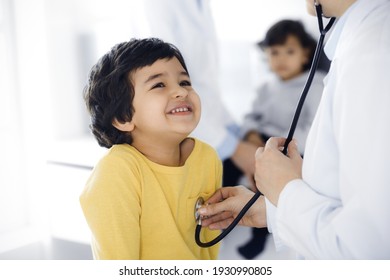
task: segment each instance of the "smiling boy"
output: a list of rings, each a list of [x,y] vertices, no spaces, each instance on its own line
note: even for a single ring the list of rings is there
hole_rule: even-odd
[[[177,48],[156,38],[138,40],[134,39],[117,45],[108,53],[102,57],[92,69],[85,92],[85,100],[91,116],[91,129],[100,145],[110,149],[95,167],[80,197],[81,206],[92,233],[92,248],[95,259],[217,259],[218,246],[210,248],[201,248],[196,245],[194,238],[196,223],[194,217],[194,206],[198,196],[209,197],[221,184],[221,163],[215,151],[208,145],[196,139],[187,137],[198,124],[201,112],[200,99],[191,85],[191,80],[182,56]],[[204,231],[202,239],[207,240],[214,238],[218,231]]]

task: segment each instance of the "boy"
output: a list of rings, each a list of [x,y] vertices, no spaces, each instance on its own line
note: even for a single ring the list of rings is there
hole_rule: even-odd
[[[217,259],[218,247],[201,248],[196,245],[194,235],[196,224],[194,216],[194,206],[198,196],[209,197],[221,184],[221,164],[215,151],[208,145],[196,139],[187,137],[196,127],[200,118],[200,98],[191,86],[191,81],[183,58],[178,49],[172,45],[155,38],[138,40],[134,39],[117,45],[99,60],[90,73],[89,82],[85,90],[85,100],[92,119],[91,129],[100,145],[110,149],[95,167],[80,198],[81,205],[93,236],[92,245],[94,258],[99,259]],[[207,240],[214,238],[219,232],[204,231],[202,239]]]

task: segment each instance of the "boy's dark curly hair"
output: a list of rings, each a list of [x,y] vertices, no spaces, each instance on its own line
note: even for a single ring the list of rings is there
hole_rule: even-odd
[[[292,20],[281,20],[270,27],[266,34],[265,38],[261,41],[256,44],[263,50],[268,47],[284,44],[286,41],[288,36],[291,35],[295,36],[299,41],[302,47],[309,50],[309,57],[308,63],[303,66],[303,70],[307,70],[311,67],[311,62],[313,58],[316,46],[316,42],[314,38],[310,34],[306,32],[303,25],[300,21]]]
[[[178,49],[173,45],[156,38],[148,38],[146,39],[131,39],[130,41],[117,44],[94,65],[91,70],[89,76],[88,83],[84,90],[84,97],[86,105],[91,117],[91,123],[90,127],[100,146],[110,148],[113,144],[132,143],[132,138],[131,134],[119,130],[114,127],[112,123],[116,119],[120,122],[126,122],[131,121],[134,113],[134,108],[132,104],[134,96],[134,86],[131,81],[129,75],[138,69],[151,65],[159,59],[169,59],[176,57],[188,74],[188,71],[183,57]]]

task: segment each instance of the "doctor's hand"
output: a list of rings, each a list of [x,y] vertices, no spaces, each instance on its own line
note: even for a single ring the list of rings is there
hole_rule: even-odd
[[[255,156],[256,162],[256,166],[255,179],[257,188],[259,189],[270,202],[277,206],[280,193],[281,193],[287,183],[295,179],[302,179],[302,157],[301,157],[295,140],[291,141],[288,146],[288,151],[287,156],[282,153],[284,143],[287,139],[283,138],[271,137],[266,143],[265,148],[258,148]]]
[[[205,205],[198,210],[202,217],[202,226],[212,229],[223,229],[227,228],[249,200],[252,198],[255,193],[243,186],[237,186],[235,187],[224,187],[219,189],[206,201]],[[239,223],[241,225],[253,227],[266,227],[266,218],[265,201],[263,196],[260,196],[252,206],[246,213]]]

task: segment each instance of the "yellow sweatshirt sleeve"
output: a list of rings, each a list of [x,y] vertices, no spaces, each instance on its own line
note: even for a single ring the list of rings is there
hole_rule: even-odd
[[[139,218],[141,214],[139,172],[134,168],[125,163],[123,158],[108,155],[101,160],[95,168],[91,175],[83,192],[80,197],[80,201],[85,217],[92,232],[92,246],[93,254],[95,259],[140,259],[140,235]]]

